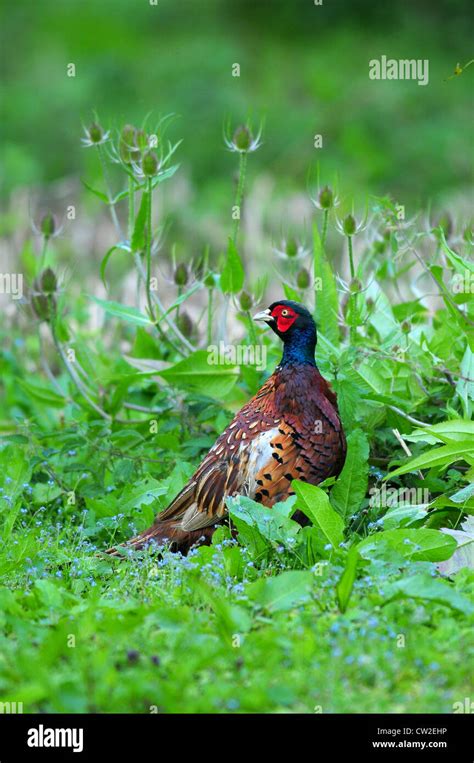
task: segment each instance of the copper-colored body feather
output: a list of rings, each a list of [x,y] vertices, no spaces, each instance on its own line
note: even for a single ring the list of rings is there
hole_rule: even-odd
[[[216,527],[227,515],[226,498],[238,494],[244,494],[268,507],[291,494],[291,481],[296,478],[316,485],[328,477],[339,474],[345,459],[346,443],[337,408],[336,396],[314,365],[303,364],[279,366],[256,395],[241,409],[213,446],[187,484],[164,511],[157,518],[151,527],[127,543],[127,548],[139,548],[152,539],[161,542],[169,540],[175,548],[186,553],[195,542],[209,542]],[[117,549],[109,549],[108,553],[117,554]]]

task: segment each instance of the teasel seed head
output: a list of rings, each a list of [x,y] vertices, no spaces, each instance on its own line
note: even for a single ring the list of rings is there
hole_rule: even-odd
[[[156,155],[152,150],[148,150],[142,157],[141,167],[143,174],[147,177],[153,177],[158,173],[159,164],[158,159]]]
[[[305,268],[301,268],[298,272],[296,276],[296,281],[298,288],[303,290],[307,289],[310,285],[311,281],[309,271]]]
[[[174,281],[177,286],[186,286],[189,281],[189,272],[187,267],[185,263],[180,263],[176,265],[174,272]]]

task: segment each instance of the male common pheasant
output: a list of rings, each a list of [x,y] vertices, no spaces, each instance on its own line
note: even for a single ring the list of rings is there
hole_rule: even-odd
[[[209,542],[214,531],[227,515],[226,498],[238,494],[246,495],[268,507],[292,494],[290,481],[297,479],[316,485],[329,477],[340,473],[345,460],[346,442],[338,412],[336,396],[318,370],[314,356],[317,338],[316,326],[308,310],[297,302],[281,300],[254,316],[254,320],[265,321],[282,340],[284,347],[281,361],[259,392],[240,410],[209,452],[187,484],[164,511],[158,515],[151,527],[128,542],[125,548],[139,548],[152,539],[159,542],[169,541],[174,549],[186,553],[194,543]],[[107,553],[115,555],[119,552],[113,547]],[[304,523],[303,515],[294,517]]]

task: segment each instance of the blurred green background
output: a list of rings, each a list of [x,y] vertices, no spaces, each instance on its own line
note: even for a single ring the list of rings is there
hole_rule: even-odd
[[[226,118],[238,123],[250,116],[256,125],[264,118],[264,144],[252,159],[250,173],[269,172],[280,191],[287,186],[306,190],[309,167],[319,160],[325,179],[340,175],[346,192],[390,193],[407,203],[418,204],[464,190],[470,180],[473,65],[458,77],[445,81],[457,64],[470,60],[472,31],[468,0],[424,0],[389,5],[367,0],[324,0],[321,7],[308,0],[158,0],[156,6],[145,0],[4,0],[1,36],[3,65],[1,129],[4,190],[37,186],[72,175],[83,176],[90,153],[80,148],[82,123],[88,124],[96,109],[104,126],[119,126],[125,122],[140,123],[150,110],[156,116],[173,112],[178,115],[169,136],[184,139],[177,157],[196,191],[195,208],[202,212],[229,203],[229,177],[235,168],[235,159],[225,149],[221,137]],[[430,59],[430,81],[425,88],[412,81],[371,81],[368,76],[368,60],[380,57]],[[323,134],[323,150],[313,148],[314,133]],[[66,76],[67,63],[76,65],[76,78]],[[232,63],[240,63],[241,78],[232,77]]]

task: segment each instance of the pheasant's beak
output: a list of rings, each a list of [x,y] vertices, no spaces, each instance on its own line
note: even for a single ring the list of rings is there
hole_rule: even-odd
[[[271,322],[273,319],[272,315],[271,317],[270,308],[265,310],[258,313],[253,316],[253,320],[256,321]]]

